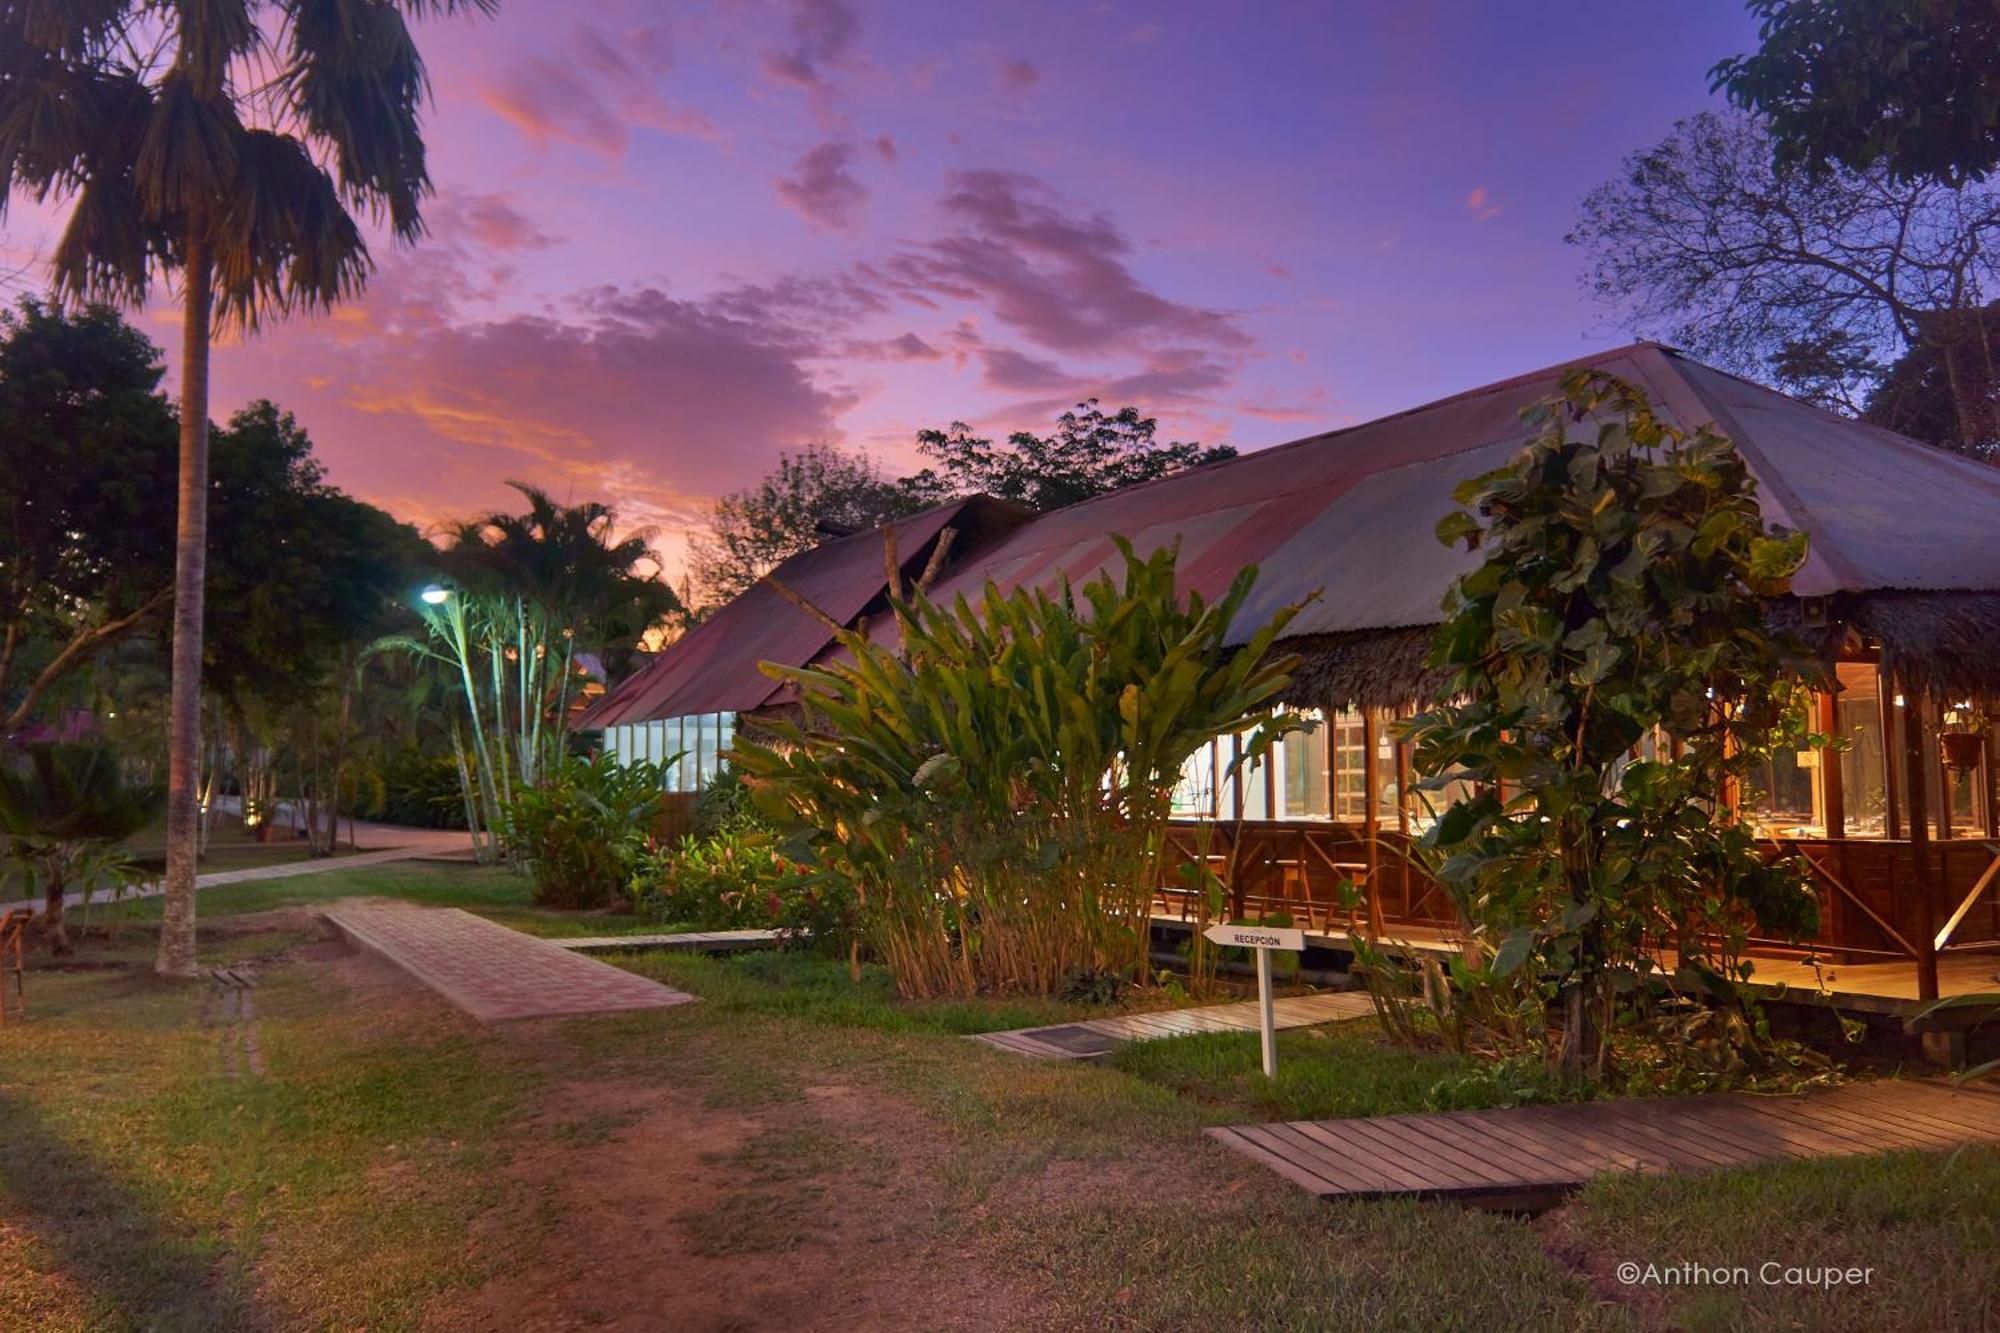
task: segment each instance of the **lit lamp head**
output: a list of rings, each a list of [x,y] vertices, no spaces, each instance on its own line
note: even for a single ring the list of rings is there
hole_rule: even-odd
[[[433,606],[443,605],[451,596],[451,590],[439,584],[433,583],[423,588],[419,594],[421,599],[425,604]]]

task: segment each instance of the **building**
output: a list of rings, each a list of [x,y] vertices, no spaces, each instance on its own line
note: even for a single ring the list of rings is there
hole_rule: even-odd
[[[1408,761],[1390,726],[1439,687],[1422,663],[1447,585],[1478,558],[1434,539],[1456,483],[1499,465],[1525,441],[1521,409],[1553,392],[1563,371],[1590,364],[1638,384],[1665,415],[1688,429],[1709,423],[1734,440],[1757,480],[1766,521],[1809,533],[1810,554],[1786,603],[1772,610],[1823,648],[1839,688],[1818,698],[1819,726],[1845,738],[1843,749],[1782,757],[1739,795],[1778,855],[1803,856],[1821,893],[1823,926],[1815,957],[1858,990],[1900,998],[1991,987],[2000,948],[2000,827],[1989,700],[2000,697],[2000,470],[1828,413],[1651,344],[1638,344],[1037,516],[983,497],[933,509],[881,532],[844,537],[796,557],[606,696],[587,719],[617,753],[654,757],[686,751],[674,783],[685,791],[709,774],[737,721],[792,702],[759,662],[805,665],[837,650],[833,630],[785,591],[850,626],[885,612],[890,561],[907,584],[930,575],[932,596],[1088,578],[1117,560],[1111,533],[1146,551],[1178,540],[1184,585],[1213,595],[1249,562],[1262,570],[1241,628],[1245,635],[1278,607],[1317,594],[1283,641],[1301,660],[1289,703],[1321,712],[1325,726],[1285,742],[1269,764],[1229,777],[1225,745],[1192,758],[1177,796],[1180,846],[1225,870],[1238,914],[1282,909],[1336,938],[1346,927],[1334,886],[1350,876],[1365,886],[1370,925],[1393,938],[1442,946],[1453,926],[1451,907],[1403,853],[1430,813],[1409,791]],[[1762,971],[1783,974],[1784,942],[1760,941],[1774,955]]]

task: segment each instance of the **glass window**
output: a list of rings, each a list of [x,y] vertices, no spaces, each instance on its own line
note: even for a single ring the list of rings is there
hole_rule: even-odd
[[[1835,733],[1842,745],[1836,752],[1840,769],[1845,835],[1882,838],[1887,832],[1888,766],[1882,723],[1880,676],[1874,663],[1840,663],[1836,669],[1839,690],[1835,697]]]
[[[1196,749],[1183,763],[1180,779],[1173,790],[1171,809],[1175,817],[1205,819],[1218,817],[1216,743],[1210,742]]]
[[[1367,795],[1365,780],[1365,731],[1360,713],[1345,711],[1336,715],[1330,726],[1330,739],[1333,817],[1341,822],[1362,823],[1366,819]]]
[[[1281,806],[1280,817],[1290,819],[1325,819],[1330,818],[1329,729],[1319,713],[1304,714],[1308,719],[1319,723],[1309,732],[1295,732],[1286,736],[1278,747]]]
[[[1778,751],[1744,776],[1739,795],[1740,808],[1748,813],[1759,831],[1783,836],[1823,833],[1825,828],[1817,773],[1820,753],[1810,749]]]

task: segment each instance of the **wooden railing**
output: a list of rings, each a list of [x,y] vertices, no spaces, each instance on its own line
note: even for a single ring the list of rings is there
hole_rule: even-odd
[[[1408,855],[1408,838],[1386,829],[1378,835],[1371,876],[1368,840],[1359,825],[1309,822],[1247,822],[1238,829],[1226,823],[1178,823],[1169,838],[1183,862],[1204,862],[1222,884],[1234,919],[1284,914],[1310,929],[1322,930],[1347,924],[1360,910],[1374,909],[1380,929],[1449,927],[1457,920],[1448,898]],[[1813,941],[1752,940],[1759,950],[1795,949],[1802,944],[1858,959],[1917,959],[1922,953],[1919,942],[1929,935],[1938,951],[2000,947],[2000,843],[1979,839],[1933,841],[1928,854],[1950,912],[1932,915],[1917,897],[1915,853],[1907,840],[1877,839],[1784,838],[1765,843],[1771,855],[1801,858],[1809,870],[1821,903],[1821,929]],[[1162,876],[1162,899],[1171,909],[1185,905],[1184,878],[1170,865]],[[1343,905],[1343,887],[1352,884],[1362,906],[1352,909]]]

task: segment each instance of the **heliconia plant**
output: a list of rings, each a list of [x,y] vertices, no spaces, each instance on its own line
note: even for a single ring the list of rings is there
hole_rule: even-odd
[[[1214,603],[1176,588],[1177,547],[1140,557],[1121,539],[1122,576],[1107,572],[1079,588],[983,590],[977,601],[932,602],[920,592],[893,599],[894,641],[843,633],[844,659],[808,669],[765,664],[765,671],[799,689],[804,717],[737,742],[736,759],[762,809],[791,828],[797,858],[852,885],[861,932],[908,997],[1011,991],[1048,994],[1084,979],[1146,977],[1150,910],[1160,879],[1173,792],[1188,756],[1206,742],[1276,718],[1294,659],[1277,651],[1277,639],[1299,608],[1287,606],[1245,637],[1231,635],[1257,574],[1246,567]]]

